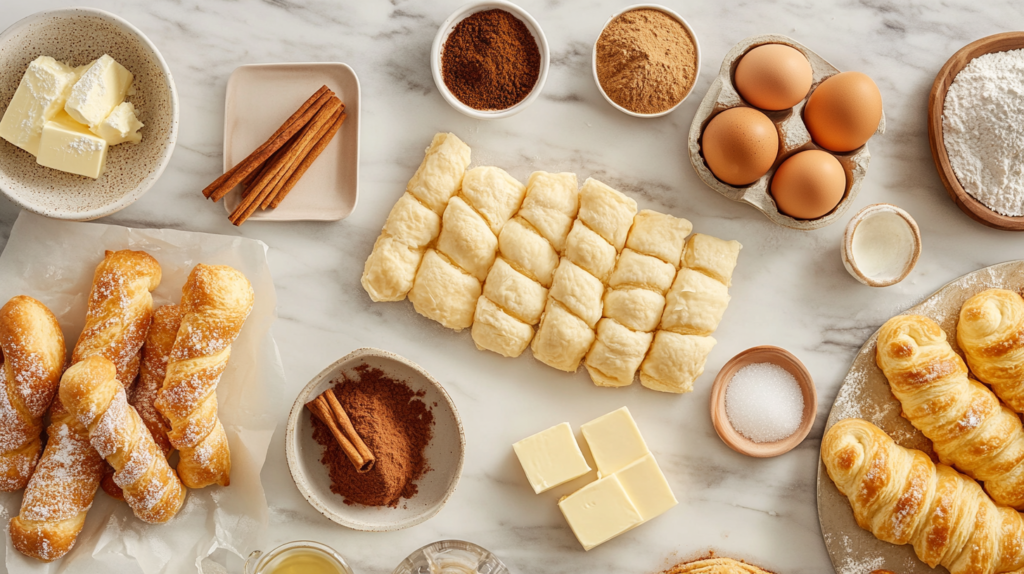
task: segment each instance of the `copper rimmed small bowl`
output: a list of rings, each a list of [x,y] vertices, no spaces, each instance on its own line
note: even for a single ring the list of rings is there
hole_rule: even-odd
[[[768,458],[778,456],[791,450],[801,443],[808,434],[813,424],[817,409],[817,396],[812,377],[806,367],[796,356],[782,348],[771,346],[757,346],[741,352],[728,361],[719,372],[713,384],[710,403],[711,418],[716,431],[725,444],[739,453],[758,458]],[[804,407],[801,424],[793,434],[776,442],[757,443],[740,434],[733,426],[726,413],[726,391],[735,373],[745,366],[758,363],[771,363],[784,369],[796,379],[802,391]]]

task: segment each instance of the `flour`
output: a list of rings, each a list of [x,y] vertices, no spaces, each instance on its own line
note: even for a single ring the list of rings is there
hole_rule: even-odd
[[[1024,99],[1024,49],[983,55],[971,61],[955,78],[946,95],[943,110],[943,137],[950,163],[960,183],[967,192],[993,210],[1005,216],[1024,216]]]

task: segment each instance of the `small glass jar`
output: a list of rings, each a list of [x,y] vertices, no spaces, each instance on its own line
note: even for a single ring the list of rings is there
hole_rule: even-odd
[[[324,574],[355,574],[347,563],[335,550],[321,543],[310,541],[300,540],[283,544],[265,553],[259,550],[253,551],[245,561],[244,570],[245,574],[276,574],[279,570],[289,572],[293,570],[282,570],[286,568],[295,568],[295,572],[309,571],[308,560],[321,564]],[[298,561],[305,561],[307,564],[299,564]]]
[[[489,551],[473,543],[457,540],[445,540],[432,543],[417,550],[410,555],[394,570],[393,574],[511,574],[501,561]]]

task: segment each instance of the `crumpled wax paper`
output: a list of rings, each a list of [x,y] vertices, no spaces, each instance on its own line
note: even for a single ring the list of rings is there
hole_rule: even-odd
[[[243,238],[163,229],[135,229],[110,225],[56,221],[22,211],[0,259],[0,304],[21,293],[35,298],[47,306],[60,321],[70,354],[84,325],[88,296],[94,271],[106,250],[144,250],[156,258],[162,267],[162,282],[154,293],[154,306],[180,302],[181,288],[192,268],[199,263],[230,265],[245,274],[255,290],[255,305],[232,349],[231,357],[218,388],[219,416],[227,432],[231,453],[231,485],[189,491],[179,515],[163,525],[149,525],[136,518],[127,504],[113,499],[99,489],[75,547],[63,558],[48,565],[20,554],[11,544],[6,525],[19,511],[23,492],[1,493],[3,535],[6,542],[6,567],[9,572],[49,573],[164,573],[197,572],[202,559],[221,547],[242,557],[257,548],[268,524],[268,506],[259,475],[276,425],[271,407],[283,398],[284,369],[270,328],[276,316],[276,296],[263,242]]]

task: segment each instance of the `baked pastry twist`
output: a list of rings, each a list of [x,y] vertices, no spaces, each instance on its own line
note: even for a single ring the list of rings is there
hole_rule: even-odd
[[[154,405],[157,396],[162,389],[167,369],[167,365],[181,322],[181,311],[179,305],[165,305],[156,309],[153,315],[153,320],[142,351],[142,361],[138,381],[128,401],[136,410],[165,456],[169,455],[173,448],[167,436],[171,426]]]
[[[167,366],[167,372],[163,387],[154,404],[172,425],[168,437],[172,445],[179,450],[178,473],[185,485],[191,488],[200,488],[213,484],[228,485],[231,465],[226,433],[217,416],[216,388],[230,355],[231,348],[253,306],[254,294],[251,285],[242,273],[228,266],[213,266],[200,264],[194,268],[184,286],[181,304],[181,323]]]
[[[962,307],[957,328],[957,340],[973,373],[983,382],[991,386],[992,390],[1012,409],[1018,412],[1024,412],[1024,299],[1016,292],[1000,289],[990,289],[976,295],[967,300]]]
[[[91,355],[100,355],[113,362],[117,369],[118,379],[129,391],[133,383],[139,367],[139,353],[147,334],[152,317],[152,291],[159,285],[161,278],[161,267],[151,255],[141,251],[122,250],[114,252],[106,250],[104,260],[97,266],[89,298],[85,326],[73,352],[72,363],[76,363]]]
[[[824,434],[820,453],[828,473],[840,492],[848,497],[858,524],[881,540],[899,545],[911,544],[919,558],[930,566],[942,565],[953,574],[995,574],[1021,571],[1024,566],[1024,518],[1015,510],[994,504],[976,483],[943,464],[936,465],[921,451],[904,448],[896,444],[881,430],[870,423],[859,419],[846,419],[836,424]]]
[[[87,431],[63,405],[57,396],[50,409],[50,423],[47,428],[48,440],[42,457],[26,487],[19,514],[10,521],[9,530],[13,546],[23,554],[48,562],[60,558],[70,551],[84,525],[86,515],[91,505],[105,466],[103,459],[90,443]]]
[[[1024,508],[1024,431],[1019,417],[1001,403],[987,387],[969,378],[967,367],[947,342],[945,332],[932,320],[921,316],[905,315],[894,317],[884,324],[878,335],[876,362],[889,380],[891,390],[902,405],[904,416],[932,442],[941,462],[954,466],[971,477],[984,482],[985,488],[996,503],[1020,509]]]
[[[66,350],[62,331],[55,317],[43,304],[28,296],[15,296],[0,309],[0,365],[2,369],[3,387],[0,391],[0,491],[10,492],[24,488],[30,478],[42,451],[40,436],[43,426],[43,417],[50,405],[57,390],[65,361]]]
[[[125,389],[116,379],[116,369],[113,363],[101,356],[93,355],[70,367],[63,376],[59,392],[62,403],[88,431],[90,442],[95,449],[116,470],[113,477],[137,517],[148,523],[162,523],[171,519],[182,506],[186,491],[136,411],[128,404]]]

